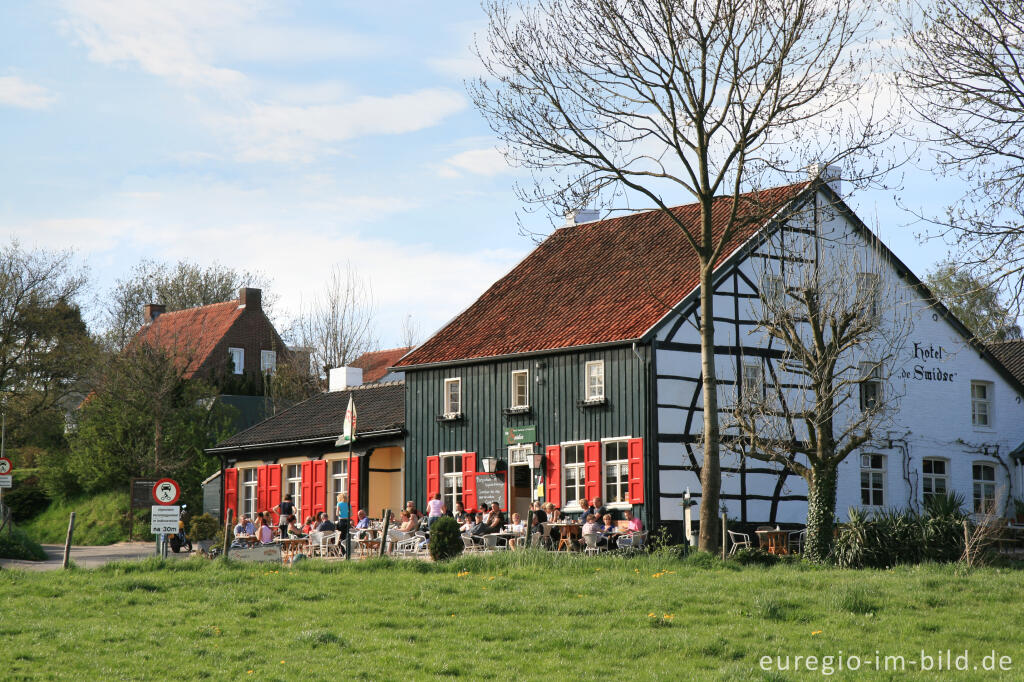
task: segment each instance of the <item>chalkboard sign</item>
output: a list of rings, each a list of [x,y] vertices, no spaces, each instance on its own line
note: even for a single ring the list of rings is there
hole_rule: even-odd
[[[158,479],[136,479],[131,479],[131,506],[133,509],[140,508],[150,508],[153,504],[153,498],[152,494],[153,488]]]
[[[477,501],[480,508],[489,507],[491,503],[497,501],[502,509],[506,508],[505,491],[505,483],[504,474],[476,474]]]

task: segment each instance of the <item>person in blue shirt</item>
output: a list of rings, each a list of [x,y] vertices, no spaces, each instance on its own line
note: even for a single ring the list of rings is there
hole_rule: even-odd
[[[351,508],[348,502],[348,495],[345,493],[340,493],[337,495],[336,514],[336,520],[340,521],[343,519],[349,519],[351,516]]]

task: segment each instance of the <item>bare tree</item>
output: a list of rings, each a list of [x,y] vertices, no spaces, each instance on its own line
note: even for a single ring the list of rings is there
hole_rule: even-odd
[[[805,480],[808,487],[807,540],[804,556],[821,563],[830,555],[835,517],[838,466],[846,457],[877,436],[880,426],[890,423],[900,398],[890,374],[905,344],[911,325],[909,290],[856,239],[828,239],[798,236],[795,244],[778,244],[781,267],[762,276],[756,319],[761,320],[753,332],[781,343],[783,354],[777,365],[768,361],[754,365],[768,370],[741,377],[733,409],[738,438],[734,446],[747,457],[777,463]]]
[[[406,315],[403,320],[400,343],[402,348],[409,348],[417,345],[420,337],[420,328],[418,323],[413,318],[411,313]]]
[[[965,179],[969,191],[949,206],[945,217],[928,217],[955,246],[958,265],[972,275],[991,278],[1009,298],[1017,315],[1024,309],[1024,0],[937,0],[925,2],[898,3],[908,50],[902,57],[902,69],[898,76],[899,89],[929,128],[924,134],[934,150],[941,172]]]
[[[331,271],[330,277],[323,292],[315,297],[311,305],[302,307],[290,333],[298,345],[309,350],[312,365],[323,380],[330,369],[348,365],[360,355],[377,347],[374,325],[377,308],[370,283],[359,276],[357,270],[347,262],[344,267],[336,265]]]
[[[863,109],[865,55],[857,47],[870,28],[871,1],[851,0],[490,0],[484,4],[489,17],[485,48],[477,51],[489,76],[471,84],[473,99],[503,144],[508,162],[533,170],[535,182],[521,197],[566,212],[621,199],[665,212],[697,257],[700,271],[700,311],[704,418],[699,547],[706,552],[715,550],[720,485],[718,397],[714,353],[713,271],[743,221],[752,207],[737,200],[720,225],[713,225],[712,206],[716,196],[737,197],[769,180],[778,181],[812,161],[832,164],[855,157],[892,132]],[[668,209],[689,197],[701,205],[699,226],[688,226]],[[855,178],[851,168],[843,176]]]

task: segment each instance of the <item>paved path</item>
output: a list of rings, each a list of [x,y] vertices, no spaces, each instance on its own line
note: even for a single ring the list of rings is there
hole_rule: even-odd
[[[155,556],[155,542],[123,542],[105,546],[71,546],[71,559],[77,566],[85,568],[94,568],[113,561],[136,560]],[[42,571],[59,569],[62,563],[63,545],[45,544],[41,545],[49,558],[45,561],[29,561],[6,559],[0,559],[0,566],[4,569],[16,569]],[[191,555],[184,552],[176,555],[169,551],[169,559],[184,559]]]

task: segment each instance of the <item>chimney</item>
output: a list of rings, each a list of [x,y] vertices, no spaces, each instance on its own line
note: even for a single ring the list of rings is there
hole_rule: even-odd
[[[356,387],[362,384],[363,370],[355,367],[340,367],[329,370],[329,392],[334,392],[346,390],[350,388]]]
[[[166,307],[162,304],[157,304],[151,303],[144,306],[143,314],[144,318],[144,324],[150,324],[161,314],[165,312]]]
[[[597,209],[592,209],[584,208],[579,210],[570,212],[566,214],[566,221],[563,227],[569,227],[585,223],[592,222],[599,220],[600,214]]]
[[[837,194],[841,196],[841,168],[837,165],[828,165],[821,163],[814,163],[807,167],[808,177],[812,181],[819,177]]]
[[[261,289],[255,288],[241,288],[239,291],[239,307],[245,307],[248,309],[261,310]]]

